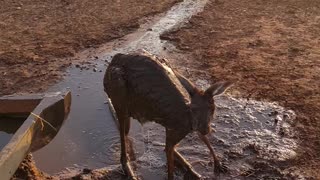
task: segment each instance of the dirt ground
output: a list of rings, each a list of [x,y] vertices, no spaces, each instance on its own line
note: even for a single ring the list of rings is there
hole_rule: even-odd
[[[235,82],[233,89],[233,94],[241,97],[266,100],[279,102],[284,106],[294,110],[297,114],[297,119],[295,123],[295,128],[299,133],[297,137],[300,141],[299,154],[295,161],[282,166],[297,166],[305,171],[310,176],[320,179],[319,167],[320,163],[320,80],[320,40],[320,6],[319,1],[313,0],[272,1],[258,0],[235,0],[231,1],[221,0],[217,1],[211,0],[203,12],[195,16],[183,27],[164,34],[161,39],[170,40],[189,58],[182,58],[177,61],[177,66],[184,67],[185,73],[189,78],[198,77],[207,77],[211,80],[229,80]]]
[[[38,170],[38,169],[35,164],[35,163],[31,154],[29,154],[20,165],[20,166],[17,170],[14,175],[11,179],[14,180],[22,180],[20,179],[29,180],[34,180],[49,179],[50,177],[50,176]]]
[[[310,176],[320,179],[319,169],[320,163],[320,86],[320,41],[320,3],[315,0],[268,1],[262,0],[210,0],[204,11],[194,17],[183,27],[163,35],[162,39],[173,41],[180,51],[185,54],[184,58],[178,59],[176,67],[183,67],[185,75],[193,79],[197,77],[205,77],[213,81],[224,79],[234,81],[233,94],[242,97],[256,99],[263,99],[280,102],[284,106],[294,110],[298,115],[294,126],[299,133],[297,137],[301,143],[299,155],[294,162],[281,166],[298,166]],[[35,1],[28,0],[18,1],[3,0],[0,7],[0,95],[9,94],[17,92],[36,92],[41,91],[62,77],[62,72],[71,62],[66,58],[85,48],[95,47],[103,43],[123,36],[139,27],[139,18],[164,11],[180,0],[157,0],[152,1],[143,0],[135,1],[131,0],[114,2],[109,0],[77,1],[73,0]],[[35,172],[31,169],[30,173],[23,177],[33,176]],[[46,175],[35,175],[44,178]]]
[[[64,57],[70,57],[76,52],[85,48],[93,47],[110,40],[121,37],[139,27],[139,19],[143,17],[164,11],[180,0],[141,0],[137,1],[133,0],[121,1],[103,0],[84,0],[80,1],[74,0],[57,0],[51,1],[47,0],[41,1],[27,0],[17,1],[5,0],[1,2],[0,11],[0,95],[21,92],[43,91],[46,87],[54,82],[61,77],[61,73],[71,62]]]

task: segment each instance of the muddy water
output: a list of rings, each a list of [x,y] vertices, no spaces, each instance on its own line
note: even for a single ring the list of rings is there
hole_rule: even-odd
[[[108,63],[116,52],[124,52],[135,51],[139,49],[145,49],[152,53],[162,56],[169,56],[163,49],[173,47],[159,39],[160,34],[188,20],[193,14],[201,10],[207,1],[199,1],[195,2],[187,0],[175,6],[168,12],[149,21],[134,33],[94,50],[90,49],[79,54],[77,58],[83,60],[95,59],[89,63],[80,64],[69,69],[68,74],[64,81],[52,87],[49,91],[55,91],[66,87],[72,91],[73,95],[72,109],[68,119],[54,140],[48,145],[34,154],[37,165],[43,170],[53,174],[63,170],[68,172],[86,167],[91,168],[97,168],[119,164],[119,138],[116,126],[108,107],[107,99],[103,91],[102,78]],[[236,99],[229,96],[216,97],[217,109],[216,119],[211,125],[217,132],[210,135],[210,141],[214,146],[220,159],[229,167],[229,172],[221,177],[225,179],[239,179],[253,176],[262,178],[266,175],[270,177],[279,175],[276,168],[272,169],[272,163],[277,162],[281,163],[296,156],[295,150],[297,145],[291,125],[295,117],[294,112],[272,103],[241,99]],[[148,123],[142,127],[134,121],[130,134],[136,154],[136,159],[135,163],[138,174],[146,179],[164,179],[166,175],[166,163],[164,151],[164,128],[153,123]],[[192,134],[182,141],[178,149],[192,164],[198,172],[209,179],[214,177],[212,165],[208,150],[199,141],[195,135]],[[203,88],[209,84],[205,80],[199,79],[196,84]],[[255,172],[263,166],[267,174]],[[176,177],[183,178],[182,172],[177,171]]]
[[[75,168],[85,168],[83,167],[97,168],[104,167],[108,165],[119,164],[119,138],[117,129],[108,107],[106,96],[103,90],[102,80],[105,69],[112,56],[118,52],[124,52],[135,51],[139,49],[145,49],[153,53],[161,55],[163,50],[164,42],[160,41],[159,36],[163,32],[172,28],[184,22],[194,14],[202,10],[206,2],[205,0],[195,2],[191,0],[187,0],[178,4],[166,13],[149,20],[134,33],[113,42],[104,45],[100,48],[96,49],[89,49],[77,55],[75,59],[85,60],[96,59],[93,61],[75,66],[68,70],[68,74],[64,80],[53,87],[48,91],[55,91],[67,88],[72,91],[73,97],[71,110],[69,118],[61,129],[59,133],[52,142],[45,147],[34,154],[37,165],[46,172],[53,174],[63,170],[71,170]],[[141,155],[144,151],[144,143],[135,139],[142,139],[143,135],[140,125],[137,123],[133,123],[131,135],[133,139],[137,156]]]
[[[25,119],[23,118],[0,118],[0,122],[1,126],[0,127],[0,150],[9,142],[13,135],[19,128],[23,123]]]
[[[0,132],[0,150],[8,143],[13,135],[14,134],[9,134],[5,132],[1,131]]]

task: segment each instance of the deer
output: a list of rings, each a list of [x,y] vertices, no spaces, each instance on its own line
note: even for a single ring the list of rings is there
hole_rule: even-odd
[[[155,56],[147,52],[133,53],[125,54],[117,53],[112,59],[105,73],[103,81],[104,89],[115,111],[119,127],[121,146],[120,162],[125,173],[132,179],[138,179],[131,166],[127,152],[127,141],[130,128],[130,117],[137,119],[142,124],[153,121],[163,126],[166,134],[165,149],[167,160],[167,171],[168,179],[172,180],[174,176],[174,158],[184,166],[197,179],[201,179],[201,177],[175,148],[180,141],[190,133],[195,132],[205,144],[208,148],[214,160],[214,172],[218,174],[227,170],[226,166],[221,164],[212,147],[207,136],[211,132],[211,128],[210,124],[214,118],[215,104],[213,97],[224,93],[233,83],[225,81],[217,82],[205,90],[200,90],[189,80],[171,67],[169,63],[166,59]]]

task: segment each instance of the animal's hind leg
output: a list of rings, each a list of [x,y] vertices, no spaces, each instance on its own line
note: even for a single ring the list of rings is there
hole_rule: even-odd
[[[128,162],[127,153],[127,148],[126,146],[127,142],[127,138],[125,132],[125,123],[124,123],[126,120],[128,118],[124,116],[126,115],[121,114],[123,115],[118,115],[119,125],[120,125],[119,129],[120,133],[121,151],[121,163],[123,167],[124,167],[127,162]]]
[[[125,172],[130,178],[131,179],[137,179],[130,164],[130,160],[128,157],[127,153],[128,153],[127,149],[128,141],[128,137],[127,137],[130,127],[128,127],[128,124],[130,124],[130,119],[126,109],[124,107],[120,108],[116,105],[114,105],[115,107],[115,111],[116,111],[119,124],[120,139],[121,145],[121,150],[120,159],[122,167]]]
[[[126,128],[127,122],[130,122],[129,116],[124,115],[119,117],[120,130],[121,148],[121,163],[124,170],[127,175],[132,179],[137,179],[130,164],[130,160],[127,155],[127,144],[128,140]]]
[[[128,176],[132,179],[137,179],[132,170],[127,154],[127,137],[130,127],[130,120],[128,110],[126,103],[128,99],[127,98],[127,90],[125,81],[123,77],[123,73],[121,68],[111,68],[110,70],[111,72],[107,78],[109,83],[108,82],[109,87],[106,88],[109,96],[111,100],[114,107],[119,124],[119,128],[121,145],[121,164],[123,169]]]
[[[131,122],[130,123],[130,118],[129,118],[123,123],[125,123],[124,126],[125,135],[127,136],[130,130],[130,126]]]
[[[131,123],[130,119],[127,121],[125,121],[125,126],[124,124],[125,128],[124,126],[125,130],[125,135],[128,147],[127,145],[127,149],[128,148],[127,152],[129,156],[131,161],[135,161],[136,159],[134,151],[133,143],[132,139],[128,136],[130,128],[130,123]]]

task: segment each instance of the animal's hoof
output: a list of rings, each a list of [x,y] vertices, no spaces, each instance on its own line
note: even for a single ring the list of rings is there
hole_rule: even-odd
[[[190,171],[192,172],[188,171],[184,176],[184,180],[201,180],[202,179],[201,175],[197,174],[199,173],[194,172]]]
[[[125,173],[128,177],[128,179],[133,180],[138,180],[138,179],[133,170],[129,162],[127,162],[124,167],[123,169]]]
[[[129,177],[130,180],[138,180],[138,178],[136,177]]]
[[[219,162],[215,162],[214,167],[214,172],[217,174],[224,173],[228,172],[228,167],[226,165]]]

